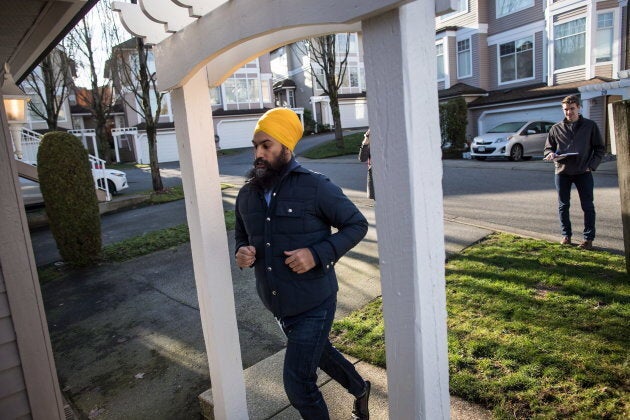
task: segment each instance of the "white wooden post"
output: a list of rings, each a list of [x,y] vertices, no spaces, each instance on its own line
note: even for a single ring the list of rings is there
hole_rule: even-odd
[[[374,170],[379,254],[384,307],[389,404],[390,419],[449,419],[449,402],[444,265],[445,261],[442,192],[441,184],[442,178],[434,38],[434,1],[416,1],[398,9],[362,22],[371,135],[371,151]]]
[[[226,228],[224,218],[217,159],[214,141],[214,134],[206,73],[202,70],[187,81],[184,86],[173,90],[171,96],[174,111],[176,131],[190,236],[194,270],[202,324],[211,377],[215,419],[247,419],[247,408],[232,283]]]

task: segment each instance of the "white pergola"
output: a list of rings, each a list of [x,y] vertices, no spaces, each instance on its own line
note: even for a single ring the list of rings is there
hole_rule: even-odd
[[[214,132],[208,87],[218,85],[243,64],[270,50],[305,38],[340,32],[362,32],[372,138],[372,157],[375,167],[375,187],[379,194],[376,216],[386,336],[389,412],[392,419],[436,419],[449,417],[449,398],[444,267],[445,255],[441,180],[442,176],[434,38],[435,14],[451,11],[451,0],[140,0],[139,4],[113,3],[126,28],[133,34],[144,38],[146,43],[153,44],[160,89],[171,91],[198,297],[213,390],[215,417],[219,419],[248,418],[233,295],[229,253],[223,214],[217,159],[213,139]]]

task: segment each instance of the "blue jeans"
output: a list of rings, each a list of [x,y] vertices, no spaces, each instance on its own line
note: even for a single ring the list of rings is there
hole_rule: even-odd
[[[555,181],[556,187],[558,194],[558,209],[562,235],[572,237],[572,230],[569,211],[570,207],[571,184],[575,184],[580,199],[581,207],[584,213],[584,228],[583,235],[584,239],[592,241],[595,237],[595,221],[596,217],[593,194],[594,184],[593,177],[591,172],[576,175],[555,174]]]
[[[336,308],[336,296],[333,295],[319,306],[299,315],[282,318],[280,322],[288,340],[284,364],[283,378],[285,390],[290,402],[300,413],[304,420],[316,419],[324,420],[329,418],[327,406],[316,384],[318,366],[327,374],[340,384],[356,397],[361,395],[364,391],[366,384],[353,365],[338,350],[333,347],[328,338],[331,328]]]

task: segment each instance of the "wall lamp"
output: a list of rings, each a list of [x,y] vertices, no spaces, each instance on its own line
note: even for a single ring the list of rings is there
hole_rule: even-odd
[[[23,159],[21,139],[23,126],[27,123],[27,104],[31,98],[23,92],[15,83],[10,71],[8,63],[4,63],[4,67],[2,87],[0,89],[0,93],[3,97],[3,101],[9,127],[14,148],[14,153],[18,159]]]

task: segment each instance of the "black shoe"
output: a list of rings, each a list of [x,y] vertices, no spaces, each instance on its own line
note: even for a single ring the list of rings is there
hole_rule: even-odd
[[[371,387],[371,383],[369,381],[365,381],[366,385],[366,389],[364,393],[361,397],[356,398],[354,404],[354,409],[352,412],[353,416],[353,420],[369,420],[369,409],[368,404]]]

